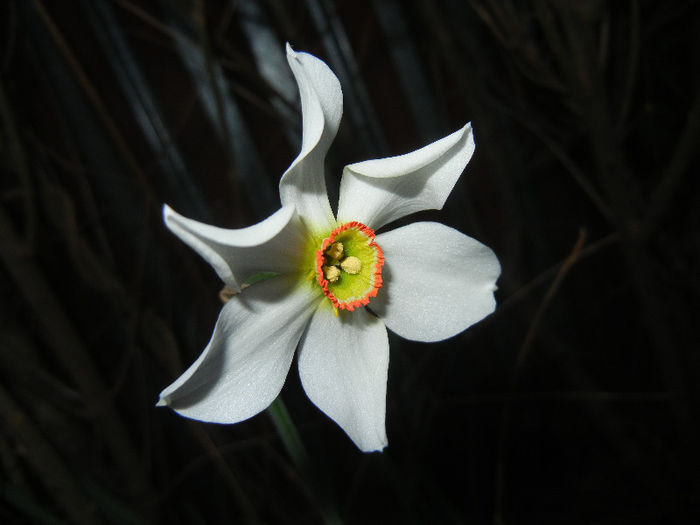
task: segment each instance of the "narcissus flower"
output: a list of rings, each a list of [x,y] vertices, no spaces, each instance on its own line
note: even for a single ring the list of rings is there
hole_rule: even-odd
[[[406,339],[428,342],[451,338],[495,310],[494,290],[501,266],[490,248],[447,226],[432,222],[417,222],[391,230],[376,232],[398,219],[418,211],[441,208],[475,150],[470,125],[410,154],[352,164],[343,170],[337,216],[331,210],[324,179],[324,157],[336,133],[342,113],[342,93],[338,80],[326,64],[313,56],[287,47],[287,58],[300,90],[303,120],[302,150],[280,180],[281,209],[263,221],[246,229],[222,229],[185,218],[165,205],[163,212],[167,227],[211,264],[225,284],[237,293],[223,307],[208,346],[183,375],[161,393],[158,405],[167,405],[185,417],[211,422],[237,423],[265,410],[280,393],[297,347],[299,373],[304,390],[317,407],[334,420],[363,451],[382,450],[386,445],[385,410],[389,349],[387,328]]]

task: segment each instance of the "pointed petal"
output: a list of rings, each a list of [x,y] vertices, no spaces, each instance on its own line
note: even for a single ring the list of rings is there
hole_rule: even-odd
[[[287,58],[298,85],[301,99],[303,120],[303,135],[301,152],[280,180],[280,194],[282,205],[294,205],[302,218],[313,228],[324,228],[335,222],[328,199],[324,175],[324,160],[329,147],[336,134],[342,114],[342,93],[339,81],[325,63],[313,56],[306,53],[297,53],[287,44]]]
[[[496,281],[500,273],[500,265],[496,256],[490,248],[452,228],[434,222],[417,222],[377,236],[376,241],[383,251],[385,262],[382,274],[383,285],[378,294],[369,305],[391,330],[404,338],[417,341],[438,341],[454,336],[494,311],[496,305],[494,295]]]
[[[361,450],[366,452],[382,450],[387,444],[385,424],[387,375],[389,358],[388,337],[383,323],[362,308],[350,313],[341,311],[338,317],[334,316],[332,310],[322,305],[313,316],[301,343],[299,357],[299,371],[303,387],[313,403],[337,423]]]
[[[372,160],[346,166],[341,181],[338,215],[338,222],[359,221],[376,230],[382,226],[409,214],[428,209],[441,209],[475,150],[471,124],[465,127],[448,136],[411,153],[395,157]]]
[[[299,285],[295,280],[285,276],[278,276],[253,285],[227,302],[222,309],[210,342],[200,356],[183,375],[160,394],[159,406],[167,405],[183,416],[208,422],[233,423],[247,419],[265,409],[279,394],[287,375],[294,351],[309,319],[321,299],[315,289]]]
[[[253,275],[262,272],[271,272],[284,273],[293,271],[298,268],[298,260],[294,251],[294,247],[304,246],[305,232],[292,206],[282,208],[262,222],[247,228],[239,229],[226,229],[208,225],[183,217],[166,205],[163,206],[163,215],[166,226],[184,242],[192,248],[212,266],[223,281],[235,291],[240,291],[240,284]]]

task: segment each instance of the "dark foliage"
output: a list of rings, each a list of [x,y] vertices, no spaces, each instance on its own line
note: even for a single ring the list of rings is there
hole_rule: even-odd
[[[700,320],[700,192],[698,187],[700,130],[700,5],[696,2],[563,0],[275,1],[8,0],[0,5],[0,469],[0,520],[4,523],[315,523],[339,520],[348,523],[644,524],[700,522],[698,394],[700,347],[695,324]],[[263,219],[278,207],[277,181],[298,151],[301,127],[295,87],[283,58],[285,41],[326,61],[342,81],[346,115],[327,162],[329,189],[335,195],[344,164],[411,151],[472,121],[478,149],[443,211],[421,215],[451,225],[493,247],[503,266],[496,313],[454,339],[430,346],[392,338],[387,411],[389,447],[383,454],[364,455],[304,396],[294,364],[282,394],[309,458],[291,456],[267,413],[235,426],[218,426],[189,421],[154,405],[158,394],[193,361],[207,342],[220,307],[218,279],[210,267],[164,228],[160,215],[164,201],[185,215],[220,226],[243,227]]]

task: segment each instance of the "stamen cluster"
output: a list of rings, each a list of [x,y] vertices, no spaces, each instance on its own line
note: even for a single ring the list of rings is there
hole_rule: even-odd
[[[316,252],[316,272],[318,283],[336,310],[343,309],[352,311],[357,307],[368,304],[371,297],[375,297],[382,284],[381,269],[384,263],[383,253],[375,241],[375,232],[360,222],[349,222],[332,231]]]

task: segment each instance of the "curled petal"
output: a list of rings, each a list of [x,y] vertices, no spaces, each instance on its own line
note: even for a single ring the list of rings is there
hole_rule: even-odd
[[[323,228],[335,221],[328,199],[324,175],[324,160],[329,147],[336,134],[342,114],[342,92],[338,79],[324,62],[309,54],[295,51],[287,44],[287,58],[299,88],[302,108],[303,124],[303,135],[301,152],[284,174],[280,182],[280,198],[283,206],[293,204],[302,218],[313,228]]]
[[[253,275],[260,272],[271,272],[284,273],[294,271],[298,266],[298,258],[304,255],[295,253],[295,247],[303,246],[305,237],[303,227],[295,214],[293,206],[284,207],[263,221],[250,227],[241,229],[226,229],[212,226],[198,222],[180,215],[164,204],[163,215],[166,226],[208,262],[227,285],[236,291],[240,291],[240,284]]]
[[[159,406],[169,406],[183,416],[207,422],[234,423],[247,419],[267,408],[280,392],[286,378],[295,349],[309,319],[321,298],[315,289],[299,285],[287,276],[278,276],[253,285],[227,302],[222,309],[210,342],[197,360],[172,384],[160,394]]]
[[[417,222],[377,236],[377,242],[384,252],[385,262],[383,273],[384,285],[370,306],[392,331],[407,339],[426,342],[442,340],[454,336],[494,311],[496,305],[494,295],[496,281],[500,273],[500,265],[496,256],[490,248],[452,228],[434,222]]]
[[[468,125],[448,136],[411,153],[399,156],[362,162],[346,166],[341,180],[338,219],[340,223],[355,220],[361,222],[376,230],[382,226],[402,217],[422,210],[441,209],[459,177],[469,161],[475,149],[471,125]]]
[[[387,373],[389,358],[389,347],[386,329],[381,321],[362,308],[350,314],[342,311],[337,318],[330,309],[322,306],[315,313],[302,340],[298,361],[300,375],[303,387],[312,402],[338,424],[361,450],[366,452],[382,450],[387,444],[385,424]]]

